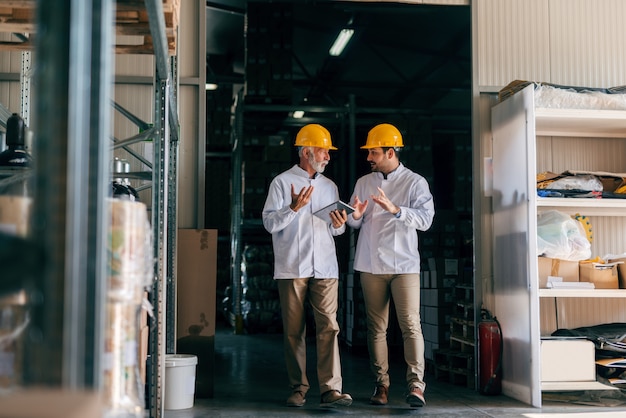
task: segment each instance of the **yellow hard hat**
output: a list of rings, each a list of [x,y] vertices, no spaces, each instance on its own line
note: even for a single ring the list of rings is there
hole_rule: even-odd
[[[403,147],[403,142],[401,133],[396,127],[390,124],[384,123],[376,126],[369,131],[365,145],[359,148],[364,149],[368,149],[382,147]]]
[[[308,124],[301,128],[296,137],[295,146],[307,146],[316,147],[333,150],[337,150],[337,148],[332,145],[331,136],[328,130],[319,124]]]

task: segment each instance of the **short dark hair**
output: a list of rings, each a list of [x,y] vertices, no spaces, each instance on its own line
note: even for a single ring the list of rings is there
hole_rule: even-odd
[[[395,153],[399,160],[400,153],[402,149],[402,147],[382,147],[383,152],[386,153],[389,149],[393,149]]]

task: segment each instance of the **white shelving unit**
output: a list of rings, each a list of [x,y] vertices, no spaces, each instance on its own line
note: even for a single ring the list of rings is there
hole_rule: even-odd
[[[493,158],[494,272],[494,289],[495,313],[503,328],[504,345],[503,362],[503,393],[540,408],[542,391],[612,389],[595,381],[573,382],[541,382],[541,339],[557,329],[592,325],[608,322],[626,322],[626,290],[539,289],[537,257],[537,214],[542,211],[557,210],[571,214],[581,213],[589,217],[594,228],[593,256],[624,252],[626,247],[618,247],[626,233],[626,199],[542,198],[536,196],[536,175],[545,171],[558,173],[569,170],[625,172],[626,163],[626,111],[534,108],[534,86],[530,85],[492,108]]]

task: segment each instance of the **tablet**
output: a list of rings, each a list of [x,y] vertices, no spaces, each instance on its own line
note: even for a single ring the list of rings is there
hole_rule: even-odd
[[[330,212],[336,210],[345,210],[348,215],[353,212],[354,212],[354,208],[342,201],[339,200],[313,213],[314,215],[327,222],[331,224],[332,220],[330,216]]]

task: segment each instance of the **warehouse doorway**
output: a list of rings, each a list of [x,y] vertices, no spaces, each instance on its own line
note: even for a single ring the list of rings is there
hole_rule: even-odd
[[[271,285],[271,238],[261,225],[261,211],[271,177],[295,163],[295,152],[291,144],[299,127],[307,123],[320,123],[328,128],[340,150],[334,154],[325,174],[338,184],[342,198],[349,199],[355,179],[370,170],[360,149],[371,126],[384,121],[400,127],[405,139],[402,161],[410,168],[426,177],[436,198],[437,224],[420,238],[421,254],[426,269],[430,260],[457,259],[456,279],[471,284],[473,249],[472,241],[471,58],[470,6],[325,1],[305,2],[230,2],[228,11],[219,10],[218,2],[208,2],[207,17],[221,15],[237,28],[237,40],[232,40],[222,26],[214,22],[213,50],[207,51],[207,77],[221,86],[213,93],[207,92],[207,197],[206,227],[219,229],[218,301],[223,301],[217,316],[226,327],[243,326],[235,332],[255,334],[281,332],[279,303],[268,303],[267,293],[259,292],[267,280]],[[242,213],[242,218],[237,240],[241,245],[239,257],[257,262],[259,275],[243,285],[240,277],[232,277],[232,210]],[[346,234],[336,239],[342,277],[348,277],[353,236]],[[365,331],[343,312],[342,329],[351,328],[352,337],[342,336],[351,347],[363,349]],[[340,56],[329,56],[330,46],[340,30],[348,27],[354,28],[354,35]],[[239,92],[242,119],[240,125],[232,125],[230,105]],[[241,163],[234,166],[231,153],[233,128],[241,145]],[[433,326],[430,354],[447,330]],[[240,182],[233,186],[232,177],[233,169],[239,170]],[[257,290],[244,287],[256,281],[262,281]],[[295,119],[294,112],[303,109],[304,116]],[[207,38],[212,32],[207,25]]]

